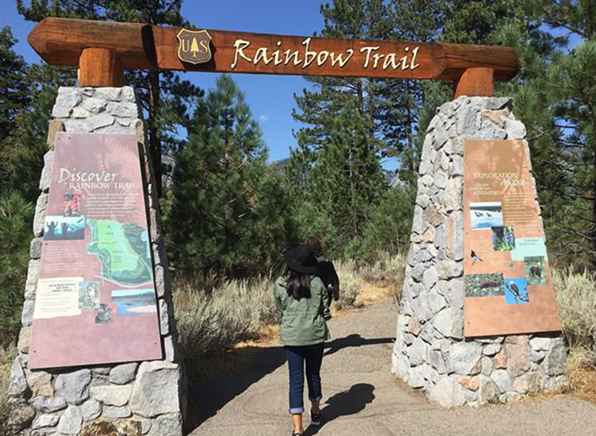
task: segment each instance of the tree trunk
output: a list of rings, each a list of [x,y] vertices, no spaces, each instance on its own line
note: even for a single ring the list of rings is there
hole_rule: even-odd
[[[148,125],[149,146],[151,161],[156,182],[157,194],[160,198],[162,194],[162,172],[161,168],[162,164],[161,153],[161,146],[160,142],[158,120],[157,121],[160,105],[160,83],[159,72],[155,71],[150,71],[148,76],[149,80],[149,94],[150,101]]]

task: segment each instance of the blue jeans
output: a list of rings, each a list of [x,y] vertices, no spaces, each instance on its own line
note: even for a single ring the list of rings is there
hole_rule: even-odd
[[[304,369],[306,365],[306,377],[308,386],[309,398],[312,402],[322,398],[320,369],[322,363],[324,342],[318,344],[303,346],[285,346],[288,361],[289,371],[289,414],[302,414],[304,411],[303,396],[304,386]]]

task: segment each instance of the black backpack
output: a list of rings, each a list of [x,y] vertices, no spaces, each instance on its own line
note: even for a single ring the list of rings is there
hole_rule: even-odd
[[[340,284],[338,275],[332,262],[327,260],[318,260],[318,271],[317,276],[319,276],[323,282],[327,290],[332,294],[334,299],[337,300],[339,299]]]

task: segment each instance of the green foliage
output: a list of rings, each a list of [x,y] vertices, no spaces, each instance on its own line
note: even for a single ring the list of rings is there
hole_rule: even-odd
[[[27,265],[29,257],[29,242],[31,238],[31,231],[33,206],[22,198],[18,192],[7,192],[0,195],[0,245],[2,249],[0,255],[0,347],[4,346],[15,338],[20,326],[20,313],[23,300],[23,292],[27,270]]]
[[[188,142],[177,156],[168,226],[171,242],[169,248],[176,269],[180,272],[225,273],[236,276],[243,276],[265,271],[279,258],[290,230],[290,224],[284,213],[286,206],[286,196],[278,174],[266,167],[266,152],[258,125],[253,119],[244,97],[232,79],[224,75],[218,79],[216,87],[199,104],[195,112],[195,127],[191,132]]]
[[[352,98],[347,98],[343,106],[322,120],[320,127],[326,131],[326,135],[319,149],[310,149],[305,146],[293,153],[288,172],[289,183],[292,187],[293,213],[298,222],[300,236],[304,238],[316,236],[321,239],[328,253],[341,256],[350,242],[362,236],[369,214],[371,206],[376,203],[387,188],[385,177],[380,165],[377,142],[370,134],[370,125],[368,118],[361,116]],[[309,163],[307,155],[313,157]]]
[[[560,135],[557,139],[563,161],[559,173],[565,176],[568,183],[564,185],[558,184],[558,192],[565,198],[566,228],[557,227],[575,247],[576,263],[583,262],[596,268],[596,83],[596,40],[583,42],[568,55],[557,54],[548,73],[549,89],[554,100],[552,105]]]
[[[2,89],[2,99],[0,99],[0,141],[4,140],[14,125],[18,113],[26,106],[29,101],[29,95],[28,84],[26,80],[26,66],[22,57],[15,54],[12,48],[16,42],[9,27],[5,27],[0,30],[0,89]]]
[[[365,226],[361,240],[354,247],[357,251],[351,256],[371,263],[385,255],[394,256],[408,246],[409,242],[415,197],[415,191],[405,185],[387,190],[379,201],[372,209],[368,220]]]

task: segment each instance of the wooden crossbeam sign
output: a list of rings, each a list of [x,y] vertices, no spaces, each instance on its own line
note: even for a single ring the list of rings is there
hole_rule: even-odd
[[[446,80],[456,82],[456,95],[493,95],[493,80],[510,80],[519,70],[518,58],[513,49],[508,47],[455,44],[406,42],[389,40],[353,40],[260,34],[206,29],[194,30],[134,23],[125,23],[57,18],[46,18],[33,29],[28,38],[30,45],[50,65],[78,65],[80,86],[117,86],[122,83],[122,69],[143,69],[241,73],[388,78],[408,79]]]

